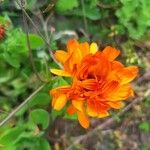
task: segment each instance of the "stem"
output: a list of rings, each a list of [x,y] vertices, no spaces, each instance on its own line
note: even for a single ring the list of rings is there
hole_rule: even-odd
[[[0,123],[0,127],[4,125],[6,122],[7,124],[7,120],[8,122],[18,111],[28,103],[30,99],[34,97],[46,84],[44,84],[41,86],[34,92],[26,99],[15,109],[2,121]]]
[[[41,37],[47,46],[48,46],[51,57],[56,64],[58,64],[58,65],[61,69],[62,67],[60,64],[61,63],[58,63],[53,54],[51,47],[49,43],[39,30],[36,25],[32,20],[26,11],[24,7],[22,7],[21,2],[20,4],[19,0],[16,0],[16,2],[22,10],[24,13],[24,14],[26,17],[31,23],[37,32]]]
[[[87,34],[86,34],[88,39],[89,39],[88,26],[87,20],[86,17],[86,13],[85,9],[84,0],[81,0],[82,9],[83,17],[84,24],[85,28],[85,30]]]

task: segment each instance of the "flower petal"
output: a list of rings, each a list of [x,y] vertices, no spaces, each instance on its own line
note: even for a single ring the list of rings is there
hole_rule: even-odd
[[[71,104],[67,109],[67,113],[70,115],[72,115],[77,111],[73,105]]]
[[[53,104],[54,109],[59,111],[60,110],[63,108],[67,101],[67,96],[64,94],[61,95],[56,99],[55,100],[52,104]]]
[[[68,56],[67,52],[66,52],[62,50],[57,50],[54,55],[57,60],[61,63],[63,63],[67,60]]]
[[[118,58],[118,56],[120,53],[120,51],[112,47],[108,46],[101,52],[107,57],[107,58],[109,61],[113,61],[117,56]]]
[[[50,69],[50,72],[54,74],[59,76],[63,76],[70,77],[72,75],[70,73],[63,70],[57,69]]]
[[[102,111],[98,114],[98,118],[103,118],[109,116],[109,115],[108,111]]]
[[[103,95],[105,98],[106,99],[110,101],[119,101],[124,100],[130,97],[131,96],[133,96],[133,91],[130,85],[129,84],[125,84],[127,85],[117,86],[119,87],[113,90],[108,92],[106,91]]]
[[[138,73],[138,68],[135,66],[130,66],[128,67],[127,67],[123,69],[121,69],[121,70],[117,72],[117,76],[121,79],[121,84],[126,84],[133,80],[137,75]]]
[[[72,100],[72,105],[78,110],[82,112],[83,112],[83,107],[84,101],[82,100]]]
[[[69,53],[72,53],[79,45],[78,41],[74,39],[70,39],[67,43],[67,49]]]
[[[124,105],[124,103],[120,102],[107,102],[107,103],[111,108],[118,109],[122,108]]]
[[[77,112],[78,116],[78,120],[80,124],[83,128],[88,128],[89,126],[89,120],[87,116],[82,112],[79,111]]]
[[[98,48],[97,44],[93,42],[92,44],[91,42],[90,48],[90,52],[91,54],[95,54],[98,50]]]

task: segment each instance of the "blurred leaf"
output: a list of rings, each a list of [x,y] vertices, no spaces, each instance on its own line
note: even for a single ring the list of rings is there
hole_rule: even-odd
[[[58,0],[56,4],[56,10],[59,12],[63,12],[69,10],[71,10],[79,5],[78,2],[78,0]]]
[[[16,68],[19,68],[20,66],[19,56],[17,55],[10,54],[6,52],[6,53],[3,54],[3,56],[6,62],[12,66]]]
[[[30,117],[29,117],[32,122],[37,125],[42,125],[42,128],[45,129],[48,127],[49,123],[49,113],[46,111],[42,109],[35,109],[30,113]]]
[[[139,128],[144,131],[146,132],[150,132],[150,123],[146,122],[142,122],[141,124],[140,122]]]
[[[77,114],[70,115],[67,113],[66,112],[64,117],[65,119],[74,120],[72,121],[77,120]]]
[[[49,97],[48,93],[38,93],[29,103],[30,108],[31,107],[37,105],[48,105],[50,102],[50,95]]]
[[[12,144],[19,136],[24,130],[24,128],[22,127],[14,127],[16,128],[11,128],[7,130],[4,134],[4,136],[3,134],[0,138],[0,143],[4,145],[6,145],[10,143]]]
[[[35,49],[43,45],[44,45],[44,43],[43,39],[39,36],[35,34],[31,34],[31,32],[29,35],[30,45],[32,49]]]

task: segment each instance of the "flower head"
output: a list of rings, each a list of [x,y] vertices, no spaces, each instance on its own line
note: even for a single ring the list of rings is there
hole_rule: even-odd
[[[5,30],[4,26],[0,24],[0,40],[2,40],[4,38],[5,34]]]
[[[56,88],[51,90],[50,93],[53,96],[52,103],[53,108],[57,110],[61,110],[68,101],[69,105],[67,112],[71,115],[77,112],[79,123],[85,128],[89,128],[89,117],[94,117],[101,118],[109,116],[109,112],[110,108],[119,109],[123,107],[122,101],[127,99],[129,97],[134,95],[130,82],[136,77],[139,69],[135,66],[126,67],[118,61],[114,60],[120,53],[120,51],[115,49],[111,47],[107,47],[102,51],[98,51],[96,50],[92,53],[90,53],[89,48],[85,49],[89,52],[84,53],[80,59],[74,63],[76,58],[70,58],[70,63],[72,64],[76,64],[76,66],[73,71],[73,72],[67,69],[69,63],[66,63],[67,59],[63,62],[65,71],[68,72],[73,79],[71,85]],[[77,50],[80,44],[80,52],[82,49],[82,45],[84,48],[84,43],[78,44],[79,45],[72,48],[72,53]],[[57,51],[56,54],[57,56]]]

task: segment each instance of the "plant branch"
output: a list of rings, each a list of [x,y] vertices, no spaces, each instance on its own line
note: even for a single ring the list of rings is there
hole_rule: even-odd
[[[82,9],[83,17],[84,24],[87,38],[89,39],[88,25],[86,16],[86,12],[85,7],[84,0],[81,0]]]
[[[24,12],[23,13],[23,21],[26,35],[27,46],[29,51],[29,56],[33,70],[38,80],[42,81],[43,82],[49,82],[44,80],[43,80],[38,73],[37,69],[36,69],[34,60],[31,47],[30,45],[29,34],[28,29],[28,25]],[[23,5],[22,3],[22,7],[25,7]]]
[[[15,109],[3,120],[0,122],[0,128],[2,126],[10,120],[19,110],[27,104],[30,100],[31,99],[43,88],[46,84],[44,84],[41,86],[35,91],[27,98]]]

